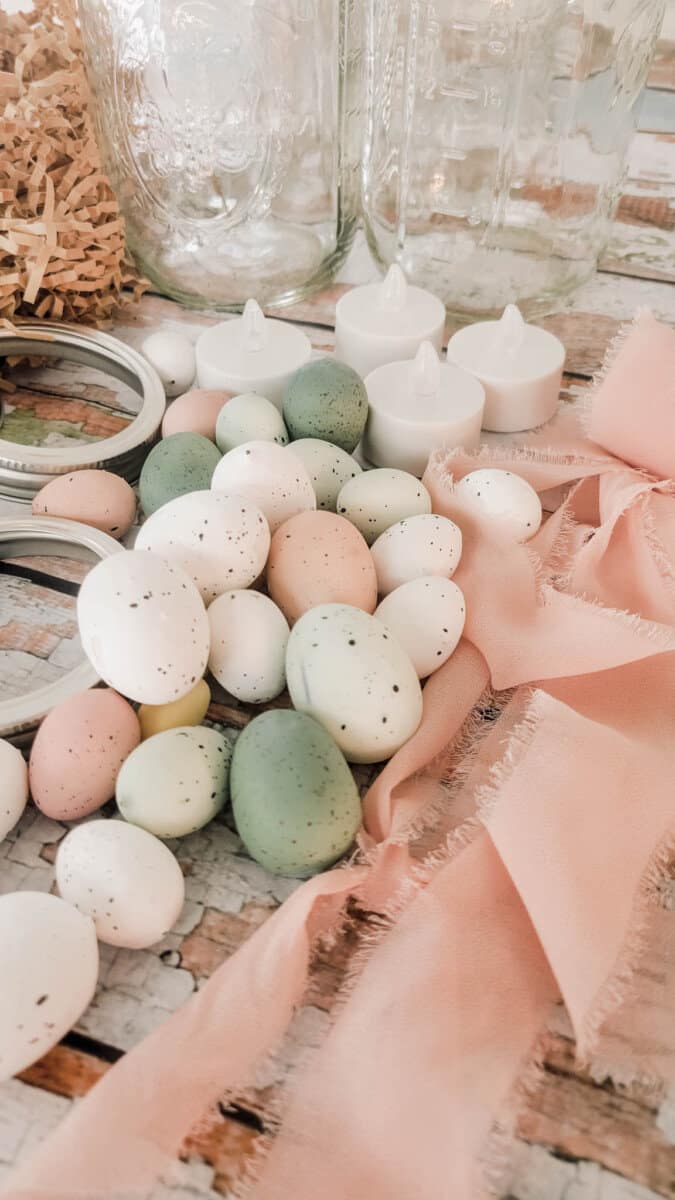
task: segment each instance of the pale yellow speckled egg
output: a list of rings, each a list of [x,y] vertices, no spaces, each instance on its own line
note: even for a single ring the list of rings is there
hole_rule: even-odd
[[[142,741],[165,730],[173,728],[199,725],[206,715],[211,699],[210,690],[205,680],[201,679],[191,691],[176,701],[161,705],[141,705],[138,711]]]

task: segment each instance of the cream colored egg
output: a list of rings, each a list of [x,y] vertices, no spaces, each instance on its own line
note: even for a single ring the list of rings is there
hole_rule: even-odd
[[[256,440],[238,446],[225,454],[214,470],[211,489],[223,491],[229,495],[237,495],[257,506],[267,518],[272,533],[286,520],[300,512],[316,509],[316,501],[310,478],[301,462],[286,452],[285,448],[272,442]]]
[[[340,447],[317,438],[301,438],[291,443],[287,451],[300,459],[307,471],[314,489],[318,509],[336,512],[337,500],[340,490],[349,479],[361,474],[362,468],[354,458]]]
[[[117,553],[97,563],[85,578],[78,596],[77,611],[80,634],[85,653],[102,679],[124,695],[141,703],[160,704],[175,700],[189,692],[206,669],[209,645],[208,621],[200,595],[191,579],[179,568],[171,565],[150,551],[134,550]]]
[[[20,751],[6,740],[0,738],[0,841],[4,839],[19,820],[23,813],[28,799],[28,767]]]
[[[462,549],[462,534],[458,526],[446,517],[429,513],[409,517],[391,526],[377,538],[371,548],[371,554],[375,565],[380,595],[385,595],[408,581],[425,576],[451,577],[460,561]]]
[[[454,487],[457,495],[487,519],[493,528],[506,538],[521,542],[529,540],[540,528],[542,517],[542,507],[537,492],[524,478],[512,472],[495,469],[481,469],[465,475]]]
[[[431,513],[431,500],[428,492],[418,478],[404,471],[391,468],[380,468],[364,472],[347,482],[340,491],[337,502],[337,512],[355,524],[370,545],[389,527],[406,518],[419,514]]]
[[[119,810],[127,821],[161,838],[181,837],[200,829],[214,818],[227,801],[229,793],[229,772],[232,750],[229,740],[216,730],[201,726],[172,728],[143,741],[124,763],[117,780],[116,797]]]
[[[161,380],[168,398],[177,397],[189,389],[195,377],[196,369],[195,351],[193,345],[185,335],[177,331],[167,332],[159,331],[146,337],[140,348],[144,356],[156,370]]]
[[[287,685],[294,707],[319,721],[330,733],[349,761],[363,763],[377,762],[389,758],[414,734],[422,717],[422,695],[417,675],[409,658],[397,640],[379,619],[348,605],[326,604],[310,610],[297,621],[289,639],[286,662]]]
[[[232,695],[243,702],[254,703],[268,702],[280,694],[285,685],[285,656],[289,633],[289,627],[285,617],[275,603],[265,595],[255,591],[234,590],[225,593],[212,603],[208,610],[211,638],[209,669],[217,681]]]
[[[204,601],[208,603],[227,589],[248,587],[257,579],[264,569],[270,546],[270,530],[266,519],[258,507],[249,501],[217,491],[198,491],[179,496],[155,511],[142,526],[136,541],[136,549],[149,550],[186,572],[197,586]]]
[[[40,892],[22,891],[0,895],[0,1080],[4,1081],[27,1067],[48,1052],[76,1023],[92,999],[96,985],[99,960],[95,929],[92,920],[58,897]]]
[[[177,700],[163,705],[140,705],[137,715],[141,731],[141,739],[145,740],[155,734],[171,728],[199,725],[206,715],[211,701],[211,693],[206,681],[201,678],[190,692]]]
[[[277,407],[264,397],[251,392],[233,396],[219,415],[216,427],[216,443],[223,454],[237,446],[254,440],[269,441],[284,446],[288,441],[288,433],[281,414]]]
[[[73,828],[59,845],[55,865],[56,881],[60,897],[94,921],[98,939],[110,945],[138,949],[153,945],[172,929],[180,914],[184,900],[184,880],[178,861],[166,845],[144,829],[122,820],[93,820]]]
[[[374,615],[391,631],[410,658],[419,678],[425,678],[445,663],[455,649],[462,635],[465,621],[465,603],[463,593],[453,581],[435,576],[410,580],[393,590],[382,600]]]

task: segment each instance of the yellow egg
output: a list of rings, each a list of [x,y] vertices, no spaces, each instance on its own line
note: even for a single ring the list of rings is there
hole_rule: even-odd
[[[142,704],[137,713],[140,723],[142,740],[169,729],[179,727],[200,725],[206,714],[211,700],[210,689],[202,678],[187,694],[175,701],[159,705]]]

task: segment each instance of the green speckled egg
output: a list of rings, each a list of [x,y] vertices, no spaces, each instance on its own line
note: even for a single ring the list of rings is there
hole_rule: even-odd
[[[323,358],[307,364],[295,372],[289,381],[284,397],[283,414],[291,439],[316,438],[330,442],[351,453],[359,443],[365,427],[368,413],[367,393],[361,377],[350,366],[330,358]]]
[[[312,718],[291,710],[274,710],[260,715],[247,726],[238,738],[233,755],[230,785],[234,818],[238,832],[251,856],[273,874],[305,878],[333,864],[349,849],[362,822],[361,806],[357,788],[345,758],[329,734]]]
[[[146,516],[154,512],[167,502],[183,494],[209,489],[215,468],[221,458],[220,452],[211,441],[202,435],[190,432],[172,434],[158,443],[151,451],[142,468],[139,481],[139,493],[142,510]]]
[[[161,838],[180,837],[200,829],[214,817],[227,801],[232,748],[227,738],[215,730],[202,726],[173,728],[150,737],[139,745],[124,762],[117,779],[116,798],[122,816],[128,821],[143,828]]]

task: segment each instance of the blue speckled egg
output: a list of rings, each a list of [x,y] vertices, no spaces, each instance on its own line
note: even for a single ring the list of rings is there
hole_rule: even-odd
[[[355,449],[363,434],[368,414],[367,392],[361,378],[350,366],[331,358],[322,358],[307,364],[295,372],[287,385],[283,405],[283,413],[286,426],[292,439],[317,438],[330,442],[350,453]]]
[[[333,864],[350,848],[361,823],[361,806],[357,787],[344,757],[330,735],[311,717],[289,710],[275,710],[262,714],[251,722],[238,738],[233,756],[230,785],[234,818],[238,832],[251,856],[271,873],[305,878]]]

